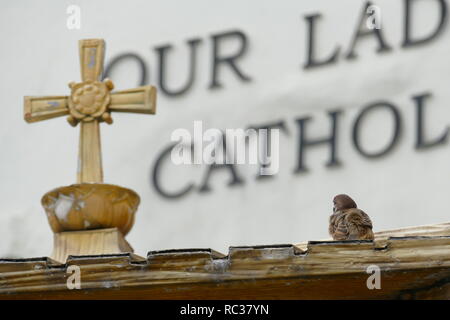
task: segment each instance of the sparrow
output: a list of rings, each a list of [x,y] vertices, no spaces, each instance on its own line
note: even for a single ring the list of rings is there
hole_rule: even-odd
[[[333,213],[329,219],[329,233],[335,241],[350,240],[374,240],[374,235],[372,231],[372,223],[368,215],[363,211],[357,208],[355,201],[347,195],[343,194],[339,194],[333,198]]]

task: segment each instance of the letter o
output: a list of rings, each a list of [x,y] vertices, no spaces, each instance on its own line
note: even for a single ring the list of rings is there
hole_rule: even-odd
[[[111,71],[114,66],[118,63],[127,60],[135,60],[137,63],[140,69],[140,80],[138,84],[138,86],[142,86],[146,84],[147,82],[147,67],[145,62],[139,55],[132,53],[125,53],[117,56],[112,59],[107,65],[105,69],[104,76],[104,78],[107,78]]]
[[[159,178],[160,178],[159,173],[160,168],[164,159],[168,157],[171,153],[172,149],[176,146],[176,142],[175,144],[171,144],[165,149],[161,153],[158,157],[153,167],[151,174],[151,179],[153,186],[157,192],[159,194],[165,198],[173,199],[182,197],[187,194],[193,189],[194,185],[193,183],[190,183],[182,189],[176,192],[169,193],[169,192],[162,189]]]
[[[394,148],[398,141],[400,135],[401,125],[401,117],[399,112],[395,106],[387,102],[378,102],[368,106],[363,109],[357,117],[354,124],[353,129],[352,136],[353,144],[356,149],[359,153],[365,157],[370,158],[377,158],[387,154]],[[362,120],[367,114],[376,109],[380,109],[384,108],[390,111],[394,119],[394,133],[390,142],[388,145],[379,151],[369,153],[371,152],[366,151],[362,148],[359,134],[360,130],[360,125]]]

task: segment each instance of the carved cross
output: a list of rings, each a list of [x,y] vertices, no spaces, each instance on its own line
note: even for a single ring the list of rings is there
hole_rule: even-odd
[[[67,120],[73,127],[80,123],[79,153],[77,179],[78,183],[103,183],[103,177],[99,123],[101,122],[112,123],[110,111],[152,114],[156,113],[156,88],[152,86],[146,86],[110,93],[114,86],[111,80],[105,78],[104,82],[99,81],[103,71],[103,64],[105,48],[104,40],[100,39],[79,40],[79,50],[82,82],[77,83],[71,82],[69,86],[71,90],[70,96],[24,97],[24,119],[29,123],[53,118],[68,115]]]

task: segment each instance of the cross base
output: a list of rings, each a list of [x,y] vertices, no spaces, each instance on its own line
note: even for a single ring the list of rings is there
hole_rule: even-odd
[[[83,183],[60,187],[47,192],[42,198],[42,204],[46,212],[49,223],[54,233],[59,233],[65,231],[78,231],[117,228],[125,236],[129,231],[133,225],[135,212],[136,212],[140,201],[138,194],[132,190],[115,185],[95,183]]]
[[[104,229],[80,231],[69,231],[57,233],[54,234],[54,246],[51,258],[61,263],[65,263],[69,255],[99,255],[125,253],[132,253],[134,250],[125,239],[121,232],[116,228],[107,228],[109,229]]]

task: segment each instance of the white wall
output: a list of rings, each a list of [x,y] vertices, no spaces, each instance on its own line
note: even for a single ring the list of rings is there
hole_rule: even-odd
[[[403,33],[403,1],[375,1],[382,10],[382,30],[393,51],[382,54],[376,52],[377,41],[367,38],[357,44],[358,58],[350,61],[341,56],[336,64],[304,71],[307,29],[303,16],[320,12],[323,16],[318,28],[318,49],[321,55],[327,55],[339,44],[346,53],[360,17],[362,0],[273,1],[168,1],[75,1],[15,1],[0,5],[0,80],[1,86],[0,155],[0,256],[45,256],[51,253],[52,235],[39,200],[44,193],[55,187],[75,183],[78,131],[69,126],[64,118],[32,124],[23,121],[23,95],[69,94],[68,81],[79,80],[77,41],[83,38],[104,38],[107,43],[106,60],[123,52],[132,51],[142,56],[150,68],[150,84],[157,81],[157,61],[154,47],[169,43],[173,45],[168,75],[173,88],[185,81],[187,56],[186,40],[195,37],[203,39],[199,49],[197,79],[192,89],[177,99],[159,94],[157,116],[114,114],[114,126],[101,125],[105,181],[135,189],[142,198],[135,225],[127,238],[138,254],[145,255],[148,250],[194,247],[209,247],[225,252],[230,245],[293,243],[327,237],[327,222],[331,209],[331,198],[338,193],[349,193],[372,218],[375,230],[448,221],[450,180],[450,153],[447,143],[428,150],[418,151],[414,149],[416,127],[413,95],[429,92],[433,95],[426,103],[427,137],[438,137],[450,123],[450,46],[448,25],[438,38],[428,44],[407,49],[401,49]],[[151,171],[157,157],[170,142],[170,133],[177,128],[192,129],[194,120],[203,120],[205,127],[236,128],[284,120],[291,134],[281,136],[281,167],[278,175],[266,181],[256,181],[254,168],[238,167],[245,184],[234,188],[227,187],[229,176],[226,171],[214,175],[210,183],[213,191],[205,195],[194,191],[181,199],[169,200],[158,195],[151,184]],[[356,116],[367,104],[384,99],[396,105],[402,114],[403,130],[398,146],[385,157],[369,160],[358,154],[351,142],[351,129]],[[236,29],[245,33],[249,41],[248,53],[239,61],[239,67],[252,78],[251,82],[241,82],[233,72],[224,69],[221,78],[224,84],[223,89],[209,90],[212,44],[211,35]],[[328,156],[327,146],[307,150],[308,174],[294,174],[299,138],[295,118],[312,116],[308,134],[319,137],[330,131],[326,112],[337,108],[344,110],[339,125],[338,155],[343,166],[332,169],[323,166]],[[366,117],[362,138],[371,150],[383,147],[389,137],[392,126],[388,114],[381,112]],[[162,172],[165,188],[177,188],[191,180],[199,185],[205,173],[205,166],[175,168],[167,164]],[[413,31],[422,36],[433,29],[437,17],[435,1],[420,1]],[[112,76],[118,90],[135,87],[138,71],[132,63],[116,69]],[[80,5],[82,22],[81,30],[68,30],[66,9],[69,4]],[[227,50],[234,50],[231,42]]]

